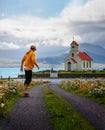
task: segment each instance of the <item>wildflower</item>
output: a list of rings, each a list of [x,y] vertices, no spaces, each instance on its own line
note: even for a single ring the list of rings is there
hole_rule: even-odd
[[[16,93],[16,89],[14,87],[12,90],[12,93]]]
[[[5,106],[5,104],[3,103],[1,103],[1,108],[4,108]]]
[[[0,93],[0,99],[2,99],[4,94],[5,93]]]
[[[0,86],[0,88],[3,88],[3,86]]]

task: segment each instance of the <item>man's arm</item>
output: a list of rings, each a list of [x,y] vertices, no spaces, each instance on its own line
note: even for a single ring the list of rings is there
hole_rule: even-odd
[[[24,72],[23,71],[23,65],[25,60],[25,56],[24,56],[21,61],[20,71]]]
[[[39,67],[36,60],[35,54],[32,55],[32,60],[37,68],[39,69]]]
[[[23,71],[23,63],[21,61],[20,71],[24,72]]]
[[[37,63],[35,64],[38,69],[39,69],[39,67]]]

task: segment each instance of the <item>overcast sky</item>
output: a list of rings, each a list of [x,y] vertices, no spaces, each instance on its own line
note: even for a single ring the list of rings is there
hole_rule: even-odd
[[[52,45],[63,46],[68,46],[73,39],[74,38],[77,42],[82,43],[100,44],[100,45],[105,47],[105,0],[0,0],[0,49],[19,49],[26,48],[33,44],[37,45],[38,46]]]

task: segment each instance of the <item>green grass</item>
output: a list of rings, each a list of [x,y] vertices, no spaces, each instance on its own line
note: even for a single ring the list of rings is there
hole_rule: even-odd
[[[44,99],[46,106],[47,111],[50,113],[50,120],[53,125],[55,130],[96,130],[88,123],[90,122],[88,122],[77,112],[75,110],[71,105],[62,98],[59,96],[55,94],[47,87],[47,86],[43,88],[44,95]]]
[[[20,96],[18,95],[13,95],[13,97],[12,95],[10,99],[6,101],[7,106],[8,106],[6,111],[5,112],[6,115],[11,111],[14,105],[14,104],[18,98]]]
[[[61,74],[105,74],[105,70],[93,70],[81,71],[62,71],[62,70],[58,72]]]
[[[1,110],[0,115],[1,115],[0,118],[0,123],[1,123],[3,119],[7,117],[8,113],[9,114],[13,107],[16,101],[19,96],[20,95],[12,95],[11,98],[7,99],[5,103],[6,103],[6,107],[2,108],[5,110],[2,111],[1,109],[0,112]],[[2,113],[1,114],[1,112],[2,112]]]
[[[102,105],[105,106],[105,97],[96,97],[91,95],[91,94],[77,91],[72,92],[74,93],[81,96],[89,98],[89,99]]]
[[[105,74],[105,70],[95,70],[81,71],[71,71],[59,70],[58,73],[61,74]],[[33,72],[33,74],[50,74],[50,70],[47,70],[43,71]]]

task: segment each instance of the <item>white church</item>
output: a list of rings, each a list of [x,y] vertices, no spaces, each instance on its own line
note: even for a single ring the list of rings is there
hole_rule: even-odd
[[[64,59],[65,65],[65,71],[82,71],[91,70],[92,68],[92,58],[87,54],[85,53],[87,52],[81,52],[78,50],[78,46],[79,46],[77,42],[76,41],[72,41],[71,45],[70,43],[71,48],[69,53],[67,57]]]

